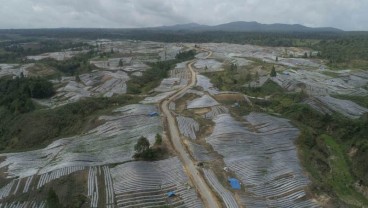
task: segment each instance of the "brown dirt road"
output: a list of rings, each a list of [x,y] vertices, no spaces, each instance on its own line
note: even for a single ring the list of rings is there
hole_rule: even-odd
[[[176,151],[179,155],[184,165],[185,169],[203,200],[206,207],[215,208],[220,207],[218,200],[215,195],[209,187],[199,172],[196,166],[185,149],[180,137],[179,131],[176,122],[175,118],[172,114],[169,109],[169,103],[179,96],[183,94],[190,88],[196,84],[196,73],[191,66],[196,62],[194,60],[187,65],[190,70],[191,74],[191,79],[189,84],[185,87],[179,90],[174,94],[160,103],[161,110],[167,120],[169,137]],[[210,57],[212,54],[212,52],[208,50],[209,54],[206,58]]]

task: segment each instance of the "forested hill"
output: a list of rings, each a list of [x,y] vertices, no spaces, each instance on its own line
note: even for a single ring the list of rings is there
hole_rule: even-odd
[[[153,28],[150,29],[166,30],[170,30],[175,31],[179,30],[202,31],[216,31],[239,32],[341,32],[342,30],[336,28],[328,27],[308,27],[298,24],[279,24],[281,23],[273,24],[265,24],[254,22],[237,21],[218,25],[211,26],[196,24],[197,23],[182,24],[170,26],[166,26]]]

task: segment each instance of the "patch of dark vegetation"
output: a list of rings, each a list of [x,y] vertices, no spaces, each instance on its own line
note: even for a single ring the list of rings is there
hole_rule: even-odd
[[[146,70],[141,76],[132,76],[131,80],[127,81],[128,90],[127,88],[128,93],[133,94],[147,93],[154,88],[158,86],[161,80],[168,77],[168,71],[174,68],[177,63],[183,62],[189,60],[194,59],[195,54],[196,54],[194,50],[188,50],[190,51],[179,52],[174,60],[162,61],[150,64],[151,68]]]
[[[0,63],[14,63],[23,62],[26,56],[32,55],[36,55],[49,52],[57,52],[66,49],[80,50],[92,48],[89,45],[80,41],[74,41],[70,39],[69,40],[63,39],[50,39],[35,37],[26,37],[20,38],[19,36],[15,36],[9,41],[0,42]]]
[[[22,76],[15,79],[0,79],[0,109],[4,107],[6,111],[17,114],[22,113],[26,113],[34,110],[35,106],[31,99],[34,98],[41,98],[39,99],[51,97],[54,93],[54,91],[52,83],[45,79],[39,78],[26,78]]]
[[[141,99],[134,96],[124,95],[107,98],[87,98],[76,102],[52,109],[42,109],[22,114],[14,114],[4,108],[0,108],[0,151],[14,151],[30,149],[42,147],[47,145],[55,139],[85,132],[98,125],[98,117],[104,113],[107,113],[118,106],[136,103]]]
[[[134,147],[135,152],[134,157],[136,160],[153,161],[162,159],[167,155],[167,151],[165,146],[162,143],[162,138],[160,134],[157,134],[156,136],[154,145],[151,146],[151,145],[147,138],[143,137],[143,136],[139,138],[135,146]]]
[[[66,75],[71,76],[77,75],[83,73],[92,71],[92,70],[96,68],[91,64],[90,65],[89,60],[97,55],[94,51],[90,51],[86,53],[79,54],[67,60],[60,61],[50,58],[38,61],[38,63],[42,63],[43,64],[54,68],[60,72]]]

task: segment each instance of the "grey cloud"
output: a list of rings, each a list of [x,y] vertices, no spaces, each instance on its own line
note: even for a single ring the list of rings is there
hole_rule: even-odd
[[[194,22],[212,25],[241,20],[246,21],[257,21],[263,23],[278,23],[301,24],[314,27],[329,26],[341,28],[347,30],[368,30],[368,1],[364,0],[253,0],[137,0],[10,0],[0,0],[0,28],[44,28],[67,27],[112,27],[116,28],[145,27],[176,24]]]

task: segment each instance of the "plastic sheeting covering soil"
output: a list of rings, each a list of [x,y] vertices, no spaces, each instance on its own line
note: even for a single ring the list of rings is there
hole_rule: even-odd
[[[303,189],[308,185],[309,181],[304,175],[298,160],[296,149],[294,142],[300,131],[294,127],[285,119],[275,117],[260,113],[252,113],[244,117],[245,124],[234,120],[230,115],[226,114],[219,115],[214,119],[215,125],[213,133],[205,140],[212,145],[215,151],[224,156],[224,162],[236,175],[241,181],[247,189],[248,194],[243,196],[243,202],[246,207],[317,207],[311,200],[305,198],[306,195]]]
[[[196,85],[203,88],[203,91],[206,91],[212,95],[218,94],[219,92],[217,88],[215,88],[208,78],[206,76],[200,75],[198,73],[197,78],[197,83]]]
[[[180,116],[179,115],[176,119],[178,124],[179,130],[181,134],[193,140],[197,139],[196,138],[196,132],[200,131],[199,130],[199,125],[194,119],[186,117]]]
[[[189,102],[188,101],[187,107],[188,109],[203,108],[215,106],[219,105],[219,104],[215,99],[208,95],[203,95],[202,97],[195,99]]]
[[[173,207],[204,207],[193,188],[188,189],[188,178],[185,174],[180,161],[177,157],[155,162],[149,162],[139,161],[122,164],[110,169],[113,182],[114,190],[118,207],[162,207],[166,206]],[[168,192],[174,192],[177,197],[170,198],[166,197]]]
[[[148,116],[149,113],[158,111],[157,107],[146,105],[128,105],[115,110],[114,116],[104,116],[100,118],[107,121],[84,135],[76,136],[57,140],[43,149],[25,152],[0,154],[0,156],[5,158],[0,164],[0,168],[6,167],[8,176],[10,178],[31,176],[35,174],[41,174],[66,167],[75,166],[89,166],[123,162],[131,160],[134,153],[134,146],[139,137],[146,136],[152,143],[156,134],[162,132],[160,117],[152,117]]]

